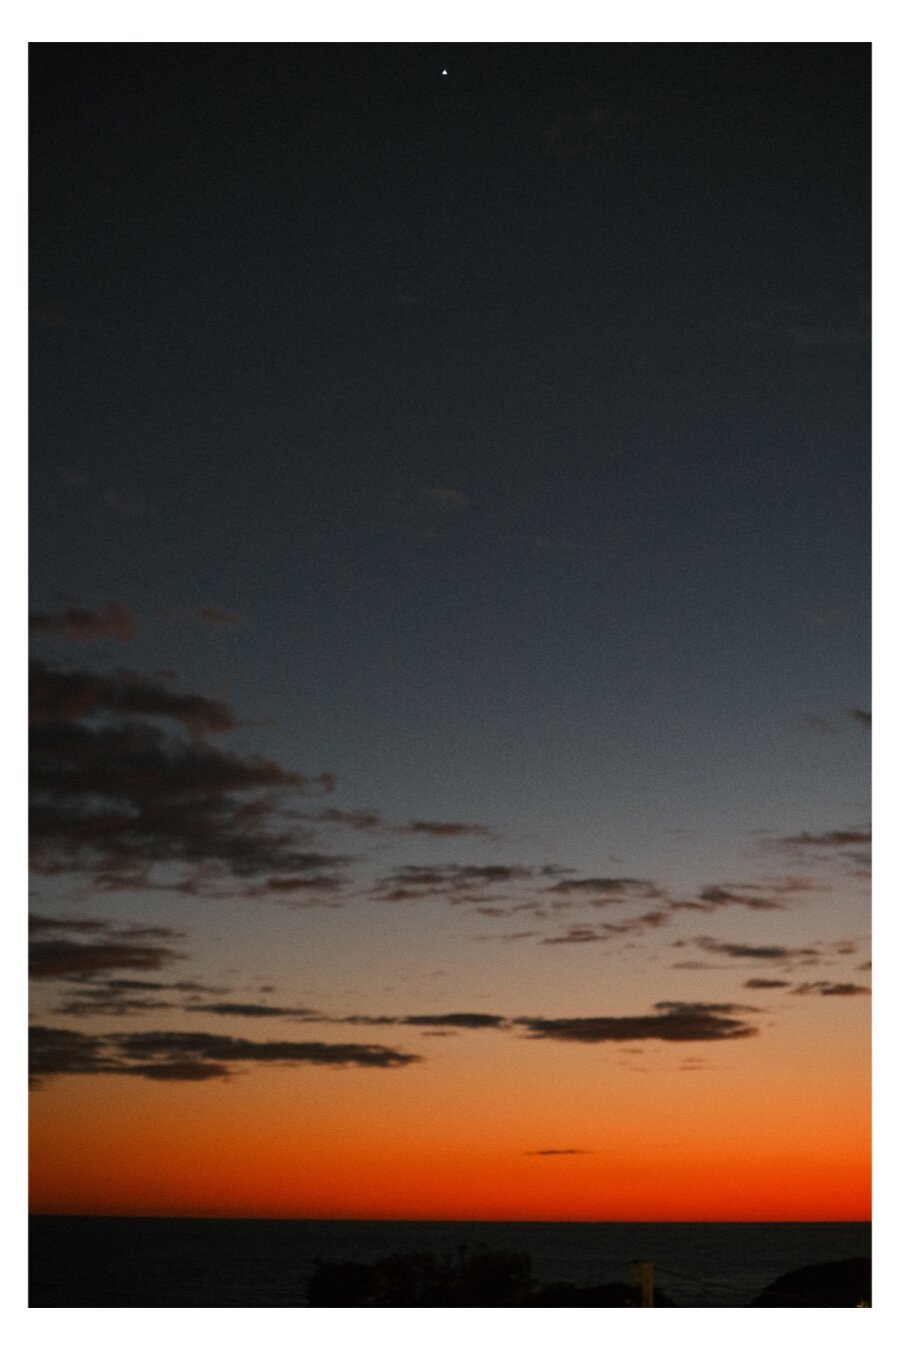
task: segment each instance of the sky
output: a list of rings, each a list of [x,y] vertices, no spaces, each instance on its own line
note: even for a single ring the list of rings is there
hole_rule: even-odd
[[[31,45],[31,1203],[37,1213],[619,1220],[860,1219],[869,1217],[870,908],[869,47],[866,43],[590,43]]]

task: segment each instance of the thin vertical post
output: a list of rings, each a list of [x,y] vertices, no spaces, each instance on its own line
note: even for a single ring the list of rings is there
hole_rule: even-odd
[[[634,1262],[636,1281],[640,1290],[641,1301],[640,1306],[645,1307],[654,1307],[654,1262]]]

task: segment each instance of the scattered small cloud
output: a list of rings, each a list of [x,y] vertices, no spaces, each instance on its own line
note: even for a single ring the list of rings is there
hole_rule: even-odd
[[[848,715],[860,724],[870,729],[871,728],[872,716],[871,712],[858,707],[847,708]]]
[[[398,833],[429,836],[437,838],[471,837],[487,839],[495,838],[493,832],[483,825],[453,821],[449,822],[430,820],[411,820],[408,824],[396,828]]]
[[[824,862],[858,870],[861,875],[867,875],[870,867],[871,828],[867,826],[855,826],[847,828],[826,830],[819,832],[804,831],[794,834],[767,837],[762,844],[765,848],[791,854],[807,863],[820,864]]]
[[[841,996],[870,995],[871,991],[870,987],[849,983],[836,983],[824,981],[815,981],[801,984],[795,987],[791,992],[800,995],[818,994],[824,996]]]
[[[743,987],[747,988],[760,990],[765,989],[773,989],[789,987],[790,982],[785,980],[758,978],[752,978],[744,981]]]
[[[524,1156],[541,1157],[580,1156],[592,1156],[594,1151],[576,1148],[545,1148],[547,1149],[527,1150]]]
[[[758,944],[722,941],[703,936],[692,940],[694,944],[707,951],[732,958],[779,962],[787,962],[805,958],[818,959],[822,956],[821,949],[809,947],[792,947],[776,944]],[[686,940],[679,940],[674,946],[686,946]]]
[[[690,910],[708,912],[723,908],[735,906],[764,911],[784,908],[784,899],[763,893],[763,888],[754,884],[726,883],[722,885],[709,885],[701,888],[695,897],[670,902],[670,908],[674,910]]]
[[[30,630],[35,635],[71,641],[91,641],[107,638],[114,638],[120,641],[134,640],[138,632],[137,622],[128,607],[118,602],[110,601],[98,609],[91,609],[79,606],[72,606],[58,613],[32,612],[29,617]]]
[[[372,900],[390,902],[442,899],[454,904],[483,902],[486,897],[485,888],[526,881],[533,876],[535,869],[518,865],[449,865],[404,866],[395,870],[380,880],[370,894]]]
[[[658,899],[664,896],[665,892],[653,882],[627,877],[591,877],[582,879],[564,879],[547,888],[549,893],[575,896],[588,897],[594,907],[622,903],[631,899]]]

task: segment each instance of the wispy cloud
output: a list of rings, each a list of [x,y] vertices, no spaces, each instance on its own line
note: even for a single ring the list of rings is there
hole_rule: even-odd
[[[396,833],[416,835],[423,835],[436,838],[449,838],[468,837],[488,839],[496,838],[494,833],[484,825],[454,821],[422,820],[411,820],[408,824],[396,827]]]
[[[549,893],[589,898],[594,907],[622,903],[631,899],[660,899],[666,894],[660,887],[650,881],[626,877],[590,877],[581,879],[564,879],[547,888]]]
[[[242,1017],[263,1019],[268,1018],[298,1018],[308,1020],[315,1018],[316,1014],[313,1010],[300,1005],[274,1005],[244,1002],[225,1002],[204,1003],[199,1002],[186,1006],[185,1011],[223,1016]]]
[[[80,721],[101,712],[131,717],[160,717],[174,720],[193,733],[221,733],[235,728],[239,723],[232,709],[225,702],[194,694],[180,694],[173,689],[171,679],[163,676],[152,677],[121,669],[110,675],[83,670],[57,670],[42,662],[33,662],[30,671],[30,709],[32,724]]]
[[[689,941],[706,951],[736,959],[779,962],[786,962],[800,960],[808,961],[821,959],[822,954],[821,949],[812,947],[793,947],[777,944],[761,944],[723,941],[704,936]],[[686,946],[689,940],[682,939],[675,942],[672,946]]]
[[[114,638],[120,641],[133,640],[138,634],[138,625],[131,611],[120,602],[110,601],[98,609],[90,609],[78,606],[72,606],[57,613],[32,612],[29,617],[30,631],[36,635],[71,641],[92,641],[105,638]]]
[[[29,946],[29,974],[34,979],[62,979],[77,975],[92,974],[124,969],[139,970],[157,970],[182,957],[182,953],[165,943],[184,937],[183,933],[172,929],[145,925],[117,925],[100,920],[53,919],[47,916],[35,916],[31,925],[32,932],[58,934],[31,939]],[[70,932],[100,934],[99,940],[78,940],[66,935]]]
[[[847,828],[833,829],[819,832],[805,831],[793,834],[771,836],[764,839],[763,846],[768,849],[790,854],[806,863],[825,863],[838,865],[843,869],[850,867],[866,875],[869,869],[872,837],[870,826],[852,826]]]
[[[519,1018],[517,1024],[525,1029],[530,1037],[591,1044],[605,1042],[649,1040],[678,1041],[719,1041],[743,1038],[757,1034],[757,1028],[728,1013],[746,1011],[741,1005],[690,1003],[657,1003],[653,1015],[571,1018]]]
[[[872,993],[869,987],[847,982],[842,983],[823,981],[815,981],[801,984],[792,990],[793,994],[804,995],[815,994],[825,996],[843,996],[868,995]]]
[[[524,1156],[537,1157],[583,1156],[592,1156],[594,1151],[576,1148],[545,1148],[547,1149],[527,1150]]]
[[[670,908],[674,910],[682,909],[707,912],[734,906],[763,911],[780,909],[785,906],[783,898],[765,894],[763,888],[755,884],[727,883],[723,885],[709,885],[701,888],[694,898],[671,901]]]
[[[65,977],[68,983],[65,994],[53,1007],[53,1012],[60,1015],[81,1017],[94,1015],[131,1016],[162,1009],[190,1009],[200,995],[224,995],[229,991],[194,980],[172,981],[156,981],[118,977],[98,979],[95,970],[84,974],[70,974]]]
[[[370,898],[377,901],[392,902],[434,899],[444,899],[454,904],[465,903],[477,903],[485,897],[485,888],[526,881],[534,875],[534,869],[516,864],[490,865],[441,864],[422,866],[408,865],[396,869],[380,880],[370,894]]]
[[[264,1065],[293,1066],[303,1065],[370,1068],[397,1068],[420,1062],[420,1057],[376,1044],[275,1041],[257,1041],[199,1032],[147,1031],[93,1035],[56,1027],[36,1026],[30,1029],[30,1075],[33,1086],[38,1086],[51,1077],[63,1074],[109,1074],[141,1077],[155,1081],[192,1082],[231,1077],[234,1068]]]

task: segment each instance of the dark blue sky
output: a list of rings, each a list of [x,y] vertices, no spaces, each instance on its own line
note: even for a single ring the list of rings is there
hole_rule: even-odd
[[[401,794],[400,773],[434,801],[482,789],[507,821],[573,779],[572,812],[592,808],[598,773],[641,778],[657,807],[687,779],[693,822],[711,774],[753,779],[761,793],[810,794],[824,766],[804,775],[797,720],[868,702],[868,48],[863,44],[223,46],[33,47],[33,599],[38,608],[116,598],[154,622],[145,657],[279,725],[262,738],[376,791]],[[158,618],[162,610],[211,604],[240,613],[247,626],[216,642]],[[788,742],[794,763],[772,766],[758,760]],[[849,788],[819,813],[848,811]]]
[[[200,45],[32,45],[31,595],[36,673],[36,913],[59,927],[73,977],[93,958],[72,915],[88,914],[149,969],[171,957],[128,943],[177,930],[196,966],[184,971],[246,1000],[248,987],[369,1017],[499,1006],[504,1013],[610,1017],[740,997],[738,971],[775,972],[787,990],[796,964],[822,964],[841,992],[859,993],[869,924],[866,859],[869,815],[869,45],[861,44]],[[795,1013],[782,1011],[787,1066],[804,1045]],[[83,981],[68,1011],[44,992],[43,1017],[84,1015]],[[861,1019],[846,1063],[864,1062],[867,1024]]]

